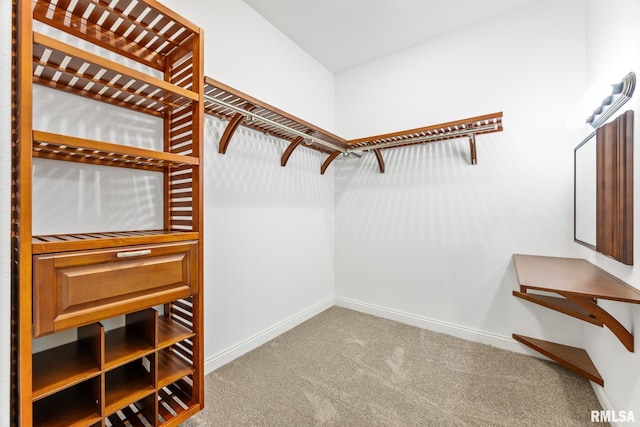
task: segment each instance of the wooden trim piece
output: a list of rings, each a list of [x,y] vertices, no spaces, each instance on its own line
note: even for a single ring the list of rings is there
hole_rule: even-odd
[[[613,121],[600,127],[596,134],[597,159],[596,174],[596,250],[621,262],[628,265],[633,265],[633,126],[634,116],[633,111],[629,110]]]
[[[33,49],[32,40],[32,2],[24,0],[16,0],[14,4],[16,15],[16,24],[17,30],[14,34],[16,83],[14,88],[16,105],[14,112],[17,122],[17,128],[14,134],[13,147],[13,164],[12,191],[13,195],[12,218],[12,277],[13,283],[12,302],[14,308],[16,341],[17,348],[12,348],[12,355],[16,358],[11,362],[16,374],[11,388],[15,390],[17,400],[13,422],[21,426],[29,426],[33,425],[32,390],[32,271],[31,267],[32,249],[30,244],[32,233],[32,162],[31,153],[33,97],[32,76]]]
[[[281,158],[281,167],[285,167],[291,155],[296,148],[302,143],[304,139],[300,136],[298,136],[290,143],[283,154]]]
[[[320,174],[324,174],[329,165],[333,162],[334,159],[338,157],[341,153],[339,150],[335,150],[337,151],[332,152],[323,163],[321,167]]]
[[[519,335],[513,334],[514,339],[546,356],[563,366],[604,387],[604,380],[596,368],[586,351],[582,349]]]

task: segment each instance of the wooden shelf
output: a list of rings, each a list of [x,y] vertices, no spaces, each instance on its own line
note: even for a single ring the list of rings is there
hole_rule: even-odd
[[[100,396],[99,389],[99,381],[95,380],[91,380],[65,389],[53,395],[34,402],[33,409],[33,413],[34,425],[40,426],[57,427],[85,426],[101,422],[100,406],[97,402]],[[69,402],[75,403],[69,406]]]
[[[184,380],[180,380],[162,388],[158,391],[159,405],[159,415],[167,422],[180,422],[186,419],[193,413],[198,410],[198,404],[190,398],[191,394],[189,389],[190,385]]]
[[[33,254],[41,254],[92,249],[100,249],[123,246],[130,246],[161,243],[165,243],[184,242],[199,239],[199,233],[187,231],[159,230],[141,231],[104,232],[38,236],[33,236]]]
[[[604,381],[589,356],[585,350],[578,348],[514,334],[513,338],[541,353],[565,367],[577,373],[604,387]]]
[[[149,374],[142,366],[142,361],[135,361],[138,363],[131,363],[110,371],[105,374],[105,413],[110,414],[120,409],[146,397],[154,393],[155,389],[149,378]]]
[[[182,107],[200,99],[198,94],[191,91],[120,64],[82,50],[39,33],[34,33],[33,62],[33,81],[41,85],[74,93],[81,96],[157,116],[162,116],[172,109]]]
[[[33,401],[38,400],[51,394],[100,374],[101,370],[99,364],[78,340],[68,344],[38,353],[34,354],[33,359]]]
[[[164,71],[167,57],[186,44],[200,31],[198,27],[181,17],[177,17],[173,12],[154,0],[136,4],[133,0],[122,0],[113,6],[108,2],[89,0],[79,0],[75,2],[58,2],[53,4],[49,1],[35,0],[33,7],[33,18],[81,39],[88,40],[98,46],[112,51],[153,68]]]
[[[165,349],[158,352],[158,387],[162,388],[184,377],[190,376],[193,372],[193,366],[179,356],[168,349]]]
[[[603,299],[640,304],[640,290],[636,289],[584,259],[514,254],[513,258],[522,292],[532,289],[555,292],[564,292],[591,298]]]
[[[33,157],[65,161],[69,161],[99,165],[130,168],[137,169],[164,172],[169,168],[175,168],[190,165],[195,166],[199,165],[199,159],[194,157],[127,146],[39,131],[33,131]]]
[[[196,334],[192,330],[176,322],[169,317],[165,316],[158,316],[158,348],[164,348],[192,337]]]
[[[520,286],[520,292],[512,291],[515,296],[601,327],[606,326],[630,352],[634,352],[634,337],[620,322],[598,304],[598,299],[640,304],[640,291],[589,262],[583,259],[514,254],[513,258]],[[514,334],[514,338],[570,369],[601,385],[604,382],[585,350]],[[529,292],[530,290],[557,293],[559,297]]]
[[[124,327],[112,331],[108,331],[105,335],[106,341],[105,369],[110,369],[121,365],[138,358],[149,354],[154,351],[154,347],[136,334]]]
[[[294,141],[302,134],[308,138],[302,144],[310,148],[329,153],[339,147],[347,149],[347,141],[342,138],[322,129],[303,120],[231,87],[209,77],[205,77],[205,86],[204,90],[205,96],[205,113],[231,122],[236,117],[242,116],[242,112],[251,113],[252,117],[243,121],[243,126],[289,141]],[[220,146],[220,152],[225,153],[228,142],[223,136]],[[328,144],[322,146],[322,141]],[[318,139],[316,141],[309,138]]]

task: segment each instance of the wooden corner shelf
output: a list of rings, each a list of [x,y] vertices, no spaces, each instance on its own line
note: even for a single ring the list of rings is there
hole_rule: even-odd
[[[512,291],[515,296],[598,326],[606,326],[630,352],[634,352],[634,337],[620,322],[598,304],[598,299],[640,304],[640,291],[584,259],[514,254],[513,258],[521,291]],[[514,338],[565,366],[601,385],[603,381],[584,350],[513,334]],[[554,293],[559,296],[542,295],[534,291]]]
[[[515,334],[512,334],[513,338],[555,361],[561,365],[577,373],[604,387],[604,381],[586,351],[580,348],[559,344]]]

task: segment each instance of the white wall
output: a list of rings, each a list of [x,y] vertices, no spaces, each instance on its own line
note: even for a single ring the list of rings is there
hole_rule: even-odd
[[[0,425],[10,425],[10,310],[8,309],[11,305],[10,290],[11,277],[10,272],[11,259],[10,244],[10,200],[11,190],[10,186],[11,158],[11,134],[8,130],[11,126],[11,49],[12,7],[11,2],[2,0],[0,4],[0,129],[4,129],[0,134],[0,285],[0,306],[6,308],[0,311],[0,373]]]
[[[194,22],[205,30],[205,74],[213,78],[329,131],[334,130],[334,76],[309,55],[241,0],[164,0],[164,4]]]
[[[637,23],[640,18],[640,2],[633,0],[620,0],[613,2],[602,0],[587,0],[587,81],[589,85],[610,84],[618,81],[629,72],[633,70],[640,79],[640,51],[637,44],[640,39],[640,28]],[[636,421],[640,424],[640,356],[637,349],[640,345],[637,337],[635,341],[636,353],[628,352],[609,330],[595,327],[587,327],[585,331],[586,348],[605,381],[604,396],[609,398],[612,409],[628,411],[633,411]],[[640,95],[636,86],[635,95],[619,112],[634,109],[635,117],[634,159],[635,167],[634,206],[634,239],[635,243],[634,258],[634,266],[627,266],[590,251],[587,256],[594,262],[637,288],[640,288],[640,252],[638,244],[640,240],[640,185],[637,177],[640,177]],[[637,335],[640,328],[640,305],[601,301],[600,304],[613,313],[629,331]]]
[[[581,0],[560,1],[538,1],[507,13],[336,76],[338,133],[350,137],[411,128],[499,111],[504,111],[504,132],[477,137],[478,165],[470,165],[467,139],[385,151],[386,174],[379,174],[373,155],[336,162],[336,287],[337,303],[511,349],[529,352],[511,339],[512,332],[575,345],[583,345],[581,322],[517,299],[510,294],[518,286],[511,254],[515,253],[567,256],[580,252],[573,244],[573,148],[582,138],[582,131],[569,130],[565,122],[585,88],[585,3]]]
[[[287,144],[240,128],[231,142],[226,155],[218,154],[217,145],[225,126],[213,118],[207,118],[205,137],[206,150],[205,219],[205,357],[209,371],[273,337],[334,303],[334,223],[333,172],[320,175],[319,170],[325,155],[305,149],[296,150],[285,168],[280,167],[280,157]],[[334,76],[241,0],[189,1],[168,0],[163,3],[205,29],[205,74],[329,131],[334,128]]]

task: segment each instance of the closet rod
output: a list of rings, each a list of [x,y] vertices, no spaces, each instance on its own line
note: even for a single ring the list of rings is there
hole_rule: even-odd
[[[458,136],[470,136],[473,134],[480,132],[494,131],[498,130],[498,124],[491,124],[476,127],[472,129],[462,129],[455,131],[445,132],[438,134],[401,140],[391,141],[385,143],[371,144],[373,145],[347,149],[347,152],[351,153],[367,151],[375,149],[391,148],[393,147],[405,145],[425,142]]]
[[[303,132],[298,131],[287,126],[269,119],[263,117],[250,111],[245,109],[207,95],[203,97],[208,101],[241,114],[246,117],[248,116],[257,120],[301,137],[331,149],[339,151],[343,153],[347,151],[343,148],[338,146],[314,137]]]

